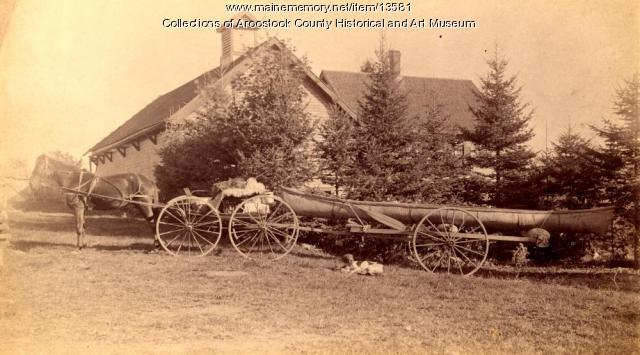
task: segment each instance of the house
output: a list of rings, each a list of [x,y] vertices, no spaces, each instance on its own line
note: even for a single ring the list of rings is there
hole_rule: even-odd
[[[157,98],[88,150],[90,164],[97,174],[103,176],[125,172],[140,173],[154,180],[154,169],[160,160],[158,152],[165,139],[164,133],[168,123],[181,121],[193,115],[202,107],[203,101],[198,89],[200,83],[213,78],[214,84],[230,91],[230,84],[233,78],[245,72],[250,66],[255,55],[264,50],[271,49],[288,51],[280,41],[274,38],[263,39],[258,29],[220,28],[222,44],[222,55],[220,59],[220,66],[207,72],[175,89]],[[437,79],[420,77],[402,77],[400,71],[400,51],[390,51],[393,68],[397,71],[402,86],[407,92],[409,114],[424,114],[427,104],[436,104],[441,105],[443,112],[450,117],[451,125],[471,126],[475,119],[467,108],[476,101],[473,92],[478,90],[470,80]],[[364,92],[367,75],[360,73],[337,71],[322,71],[319,77],[308,69],[303,84],[308,100],[307,111],[321,122],[327,118],[332,107],[336,105],[355,119],[358,108],[358,100]],[[252,19],[251,14],[239,14],[235,18],[245,17]]]

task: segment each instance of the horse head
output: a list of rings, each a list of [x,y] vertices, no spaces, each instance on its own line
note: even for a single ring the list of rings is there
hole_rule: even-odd
[[[77,173],[73,171],[63,170],[56,170],[51,172],[51,174],[47,177],[56,183],[61,187],[70,187],[75,182],[77,182]]]
[[[76,172],[80,171],[80,168],[76,165],[70,162],[63,161],[54,157],[49,154],[41,154],[36,160],[36,162],[30,178],[29,187],[36,195],[51,186],[51,182],[54,181],[61,186],[66,186],[60,184],[60,182],[54,179],[55,172],[59,171]]]

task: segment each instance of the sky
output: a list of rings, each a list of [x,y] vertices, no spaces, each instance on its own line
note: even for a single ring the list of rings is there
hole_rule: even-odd
[[[78,157],[154,99],[218,65],[220,56],[220,35],[212,28],[163,28],[163,19],[185,19],[226,20],[235,14],[225,10],[225,4],[242,3],[203,0],[179,1],[148,0],[74,1],[15,0],[13,11],[8,17],[7,6],[0,7],[5,12],[0,25],[7,24],[0,49],[0,160],[21,159],[31,161],[40,153],[56,150],[68,152]],[[337,19],[442,19],[475,21],[476,28],[458,29],[415,28],[411,29],[315,29],[304,28],[270,29],[267,34],[290,40],[299,55],[307,56],[316,75],[323,69],[357,71],[366,58],[371,58],[383,31],[389,47],[401,51],[402,75],[468,79],[479,85],[479,79],[487,73],[486,60],[497,45],[509,62],[508,73],[517,76],[517,84],[522,86],[521,99],[535,109],[531,125],[536,135],[529,144],[535,151],[542,150],[569,126],[588,137],[594,136],[588,126],[612,117],[612,104],[616,90],[640,68],[640,2],[634,0],[590,1],[495,1],[450,1],[409,1],[412,12],[380,13],[253,13],[258,19],[281,19],[333,20]],[[267,1],[255,3],[300,4],[346,3],[355,1]],[[374,2],[360,0],[360,5]]]

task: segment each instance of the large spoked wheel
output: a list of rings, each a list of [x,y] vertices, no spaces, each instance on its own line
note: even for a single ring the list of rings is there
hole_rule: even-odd
[[[298,219],[292,208],[279,197],[270,195],[259,195],[243,201],[234,209],[229,221],[229,236],[232,244],[237,251],[246,258],[261,261],[277,260],[288,254],[293,248],[298,237],[299,225]]]
[[[415,229],[412,242],[413,252],[418,263],[426,270],[432,272],[439,270],[462,275],[470,275],[476,272],[486,260],[489,248],[489,241],[485,227],[477,217],[463,209],[446,207],[432,211],[423,218]]]
[[[156,236],[161,245],[169,254],[176,255],[203,256],[209,254],[216,246],[222,234],[222,221],[218,212],[206,199],[194,196],[180,196],[169,201],[157,217],[156,226]]]

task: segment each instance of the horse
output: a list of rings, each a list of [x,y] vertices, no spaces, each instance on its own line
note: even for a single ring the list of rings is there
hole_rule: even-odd
[[[45,153],[40,155],[36,160],[33,171],[29,180],[29,187],[33,197],[39,200],[55,198],[59,195],[59,188],[49,177],[55,169],[56,170],[81,171],[79,164],[70,157],[61,156],[60,154]]]
[[[158,189],[155,183],[141,174],[125,173],[102,177],[81,169],[63,170],[49,170],[49,167],[35,167],[33,176],[53,180],[65,193],[66,205],[73,211],[77,236],[77,246],[79,250],[86,246],[85,240],[85,211],[90,207],[96,210],[106,210],[121,209],[131,204],[135,205],[149,223],[154,237],[154,251],[158,251],[159,243],[155,235],[154,225],[158,209]]]

